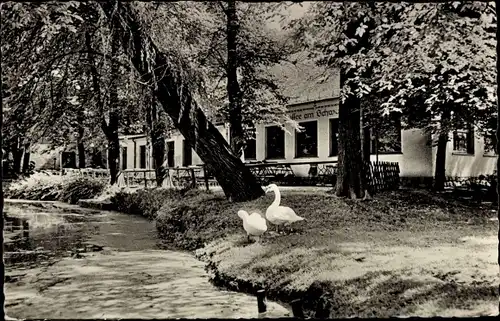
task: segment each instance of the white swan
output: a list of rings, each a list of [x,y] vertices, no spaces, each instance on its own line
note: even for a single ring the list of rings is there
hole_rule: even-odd
[[[279,226],[284,224],[285,225],[291,224],[291,223],[304,220],[304,218],[297,215],[294,210],[289,207],[280,206],[281,195],[278,186],[275,184],[271,184],[264,188],[264,191],[267,193],[273,191],[275,195],[275,199],[266,211],[266,217],[272,224],[276,225],[277,232]]]
[[[267,231],[267,227],[266,220],[262,216],[257,213],[252,213],[250,216],[247,211],[239,210],[238,215],[243,221],[243,226],[247,234],[248,240],[250,240],[250,235],[254,236],[258,236],[260,238],[261,235]]]

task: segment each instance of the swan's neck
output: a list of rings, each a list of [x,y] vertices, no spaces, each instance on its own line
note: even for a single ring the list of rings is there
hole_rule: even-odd
[[[277,206],[275,207],[279,206],[281,197],[280,194],[279,188],[275,187],[271,190],[274,192],[275,196],[275,198],[272,204],[270,205],[273,206]]]

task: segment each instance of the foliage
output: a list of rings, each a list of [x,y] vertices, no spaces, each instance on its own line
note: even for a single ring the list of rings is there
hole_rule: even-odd
[[[187,250],[193,250],[204,246],[205,242],[209,241],[215,238],[224,236],[229,230],[233,230],[237,228],[240,221],[236,214],[232,215],[228,213],[228,209],[232,205],[226,200],[197,190],[181,199],[177,199],[165,204],[159,211],[156,220],[156,224],[158,231],[160,237],[175,247]]]
[[[132,191],[126,192],[118,192],[109,199],[116,209],[116,210],[124,213],[140,215],[152,220],[156,218],[158,210],[165,204],[180,197],[180,192],[172,189],[148,189],[144,190],[143,189],[133,192]]]
[[[282,205],[292,207],[298,214],[306,217],[306,223],[296,225],[297,234],[289,237],[310,239],[310,245],[317,239],[335,232],[335,229],[350,228],[354,227],[383,232],[404,230],[411,224],[413,229],[423,229],[442,224],[453,224],[472,218],[484,219],[490,215],[489,210],[471,207],[453,200],[446,199],[423,192],[415,191],[383,192],[370,203],[341,199],[329,195],[298,192],[282,194]],[[175,247],[191,250],[202,247],[210,241],[232,235],[245,233],[237,214],[238,209],[246,209],[251,212],[265,213],[266,208],[271,204],[273,196],[269,195],[250,202],[238,203],[231,203],[222,197],[195,190],[191,195],[166,203],[157,214],[156,224],[160,237]],[[443,208],[451,209],[444,213]],[[337,227],[332,231],[331,226]]]
[[[114,196],[119,193],[131,193],[132,189],[128,187],[120,187],[116,184],[112,184],[114,185],[106,185],[101,194],[94,198],[97,200],[105,201],[110,199]]]
[[[110,34],[108,22],[101,16],[97,2],[68,2],[55,4],[15,3],[3,4],[2,47],[3,57],[2,61],[3,99],[6,109],[4,125],[7,142],[19,139],[18,146],[22,146],[27,143],[48,142],[54,147],[68,145],[78,140],[86,146],[103,145],[105,138],[102,131],[102,124],[107,122],[110,94],[110,60],[117,61],[121,64],[121,70],[116,78],[119,84],[117,104],[120,108],[122,122],[128,126],[128,132],[133,131],[142,115],[142,85],[136,82],[130,67],[123,62],[123,56],[110,57],[109,38]],[[96,55],[95,66],[99,72],[98,78],[99,94],[94,87],[88,55]],[[90,49],[87,45],[87,37],[90,41]]]
[[[89,199],[93,198],[101,193],[105,187],[106,182],[92,178],[86,177],[76,177],[75,179],[68,182],[64,184],[59,197],[58,200],[72,204],[76,204],[80,199]]]
[[[228,117],[228,102],[226,86],[227,44],[225,5],[223,1],[216,2],[180,2],[157,5],[153,3],[141,3],[136,6],[148,29],[148,33],[163,52],[181,57],[187,60],[191,68],[195,69],[202,80],[199,90],[199,100],[203,102],[201,106],[208,115]],[[283,41],[275,31],[266,27],[269,18],[277,9],[275,4],[249,4],[238,2],[237,9],[239,23],[237,43],[238,68],[238,80],[240,84],[244,126],[249,127],[262,120],[283,122],[287,98],[281,92],[278,81],[268,69],[286,59],[290,51],[289,44]],[[170,37],[165,37],[166,32]]]
[[[17,180],[11,183],[5,192],[5,196],[9,198],[33,200],[60,201],[68,202],[74,204],[80,199],[85,199],[92,198],[100,194],[104,188],[105,183],[99,180],[91,178],[84,178],[75,174],[61,175],[48,172],[38,172],[26,178]]]
[[[345,76],[342,89],[342,100],[351,95],[377,102],[374,106],[376,112],[401,112],[406,118],[406,126],[422,128],[432,132],[439,128],[440,121],[439,117],[446,108],[456,115],[450,123],[442,128],[446,131],[463,125],[465,120],[478,124],[482,118],[479,108],[490,111],[495,102],[495,22],[491,3],[468,2],[424,3],[348,3],[318,2],[311,6],[307,17],[290,25],[297,31],[296,36],[312,50],[312,58],[320,65],[340,68]]]
[[[27,178],[18,180],[11,183],[9,187],[5,192],[5,197],[8,198],[20,199],[37,200],[44,200],[55,201],[59,199],[65,182],[65,177],[55,174],[50,174],[42,172],[38,172]]]

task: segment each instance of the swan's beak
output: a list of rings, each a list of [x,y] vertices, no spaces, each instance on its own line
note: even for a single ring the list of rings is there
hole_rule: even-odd
[[[269,186],[264,186],[266,187],[263,187],[264,192],[267,193],[269,192]]]

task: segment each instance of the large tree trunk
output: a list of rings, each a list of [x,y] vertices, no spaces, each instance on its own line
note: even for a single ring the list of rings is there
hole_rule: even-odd
[[[77,144],[78,156],[78,167],[81,168],[85,168],[86,166],[86,162],[85,147],[83,143],[84,142],[79,141]]]
[[[24,147],[24,153],[22,171],[25,175],[26,174],[29,172],[30,158],[30,153],[29,151],[30,145],[28,142]]]
[[[445,190],[444,189],[446,178],[446,150],[448,139],[448,133],[440,133],[438,138],[436,156],[435,176],[434,183],[434,190],[439,191]]]
[[[228,7],[226,11],[227,21],[227,27],[226,31],[227,35],[227,89],[229,104],[230,139],[230,144],[233,151],[238,157],[241,157],[245,143],[244,134],[242,124],[241,95],[237,75],[238,66],[237,45],[237,37],[239,25],[236,9],[236,2],[231,0],[227,1]]]
[[[338,165],[336,189],[335,194],[341,197],[347,197],[353,199],[365,197],[365,176],[364,167],[362,162],[360,134],[360,120],[359,99],[355,98],[349,98],[343,103],[339,103],[339,131],[338,154]]]
[[[3,149],[4,145],[3,138],[3,92],[0,92],[0,156],[0,211],[2,215],[0,230],[0,237],[2,240],[2,246],[0,246],[0,255],[2,259],[0,259],[0,277],[5,281],[5,275],[4,252],[4,248],[3,244],[4,240],[4,231],[5,219],[4,206],[3,183],[3,158],[4,160]],[[5,292],[2,288],[0,295],[0,305],[5,308]],[[2,68],[0,63],[0,91],[3,88],[2,83]],[[0,47],[0,62],[2,59],[2,50]],[[4,310],[3,314],[4,320],[6,315]],[[1,23],[1,14],[0,16],[0,25]],[[0,2],[0,12],[1,10],[1,4]]]
[[[214,174],[218,182],[229,199],[235,201],[245,201],[255,199],[265,194],[251,172],[231,150],[225,139],[213,124],[209,122],[201,109],[193,98],[192,88],[188,82],[187,75],[189,68],[186,62],[172,56],[168,56],[159,51],[150,38],[141,28],[139,21],[130,3],[121,3],[118,12],[127,30],[123,35],[123,42],[125,49],[133,64],[145,82],[157,80],[158,87],[157,98],[171,119],[174,125],[191,145],[210,171]],[[104,1],[101,5],[108,17],[112,17],[113,5]],[[120,24],[116,28],[123,28]],[[152,56],[151,60],[145,59]],[[133,48],[128,47],[133,44]]]
[[[150,102],[150,107],[147,116],[147,120],[148,126],[150,130],[150,134],[152,146],[152,155],[154,164],[156,181],[157,186],[161,187],[163,182],[164,170],[163,165],[165,157],[165,146],[164,127],[159,119],[156,104],[156,100],[154,92]]]
[[[84,120],[84,116],[82,111],[79,111],[78,118],[77,139],[78,161],[78,167],[81,168],[85,168],[86,166],[86,162],[85,147],[83,141],[85,130],[83,124]]]
[[[12,145],[11,149],[13,156],[13,166],[12,170],[14,174],[20,174],[21,172],[21,164],[23,153],[23,151],[21,147],[19,141],[19,137],[16,141],[16,143]]]
[[[434,180],[434,190],[439,191],[444,190],[446,178],[446,151],[448,140],[448,132],[446,122],[450,116],[450,113],[446,110],[442,113],[441,118],[440,129],[438,138],[436,154],[436,162]]]
[[[498,86],[500,82],[500,63],[497,56],[496,68],[497,66],[497,129],[496,135],[497,139],[497,154],[500,154],[500,106],[499,102],[500,92],[500,86]],[[500,175],[500,161],[498,156],[497,159],[497,178],[496,176],[497,182],[497,215],[500,222],[500,183],[499,179]],[[496,7],[497,27],[497,40],[498,38],[499,27],[498,24],[498,18],[500,14],[500,10],[497,2],[495,6]],[[499,241],[498,246],[498,253],[500,253],[500,227],[499,225],[498,236]],[[498,263],[500,266],[500,255],[498,255]],[[500,301],[499,303],[499,310],[500,308]]]
[[[365,173],[365,176],[362,177],[362,185],[364,189],[364,199],[371,199],[371,193],[374,192],[368,190],[369,186],[368,181],[369,177],[367,175],[369,174],[370,154],[370,130],[368,122],[366,117],[365,112],[362,107],[360,101],[360,137],[362,173]]]
[[[109,121],[105,132],[108,142],[108,164],[110,175],[110,184],[112,185],[116,183],[119,169],[119,140],[118,136],[119,122],[119,104],[118,89],[119,69],[119,65],[116,59],[118,55],[119,43],[119,34],[113,29],[111,43],[111,72],[110,97],[109,95],[110,100]]]
[[[341,101],[339,105],[339,131],[338,154],[338,160],[337,181],[335,189],[335,194],[340,197],[347,197],[353,199],[365,197],[366,176],[365,167],[363,163],[361,133],[361,108],[360,101],[356,96],[351,96],[344,102]],[[344,82],[350,75],[343,71],[341,72],[341,88],[344,87]]]
[[[94,94],[96,95],[96,100],[99,107],[101,128],[103,131],[108,141],[108,165],[110,173],[110,183],[111,185],[115,184],[117,180],[119,160],[119,150],[118,127],[119,123],[118,104],[117,82],[119,70],[119,65],[114,59],[118,50],[119,42],[119,36],[115,30],[112,35],[111,72],[110,101],[109,124],[106,123],[99,81],[99,75],[96,67],[94,54],[93,56],[92,52],[90,33],[86,32],[85,37],[86,47],[89,52],[88,57],[89,62]]]

